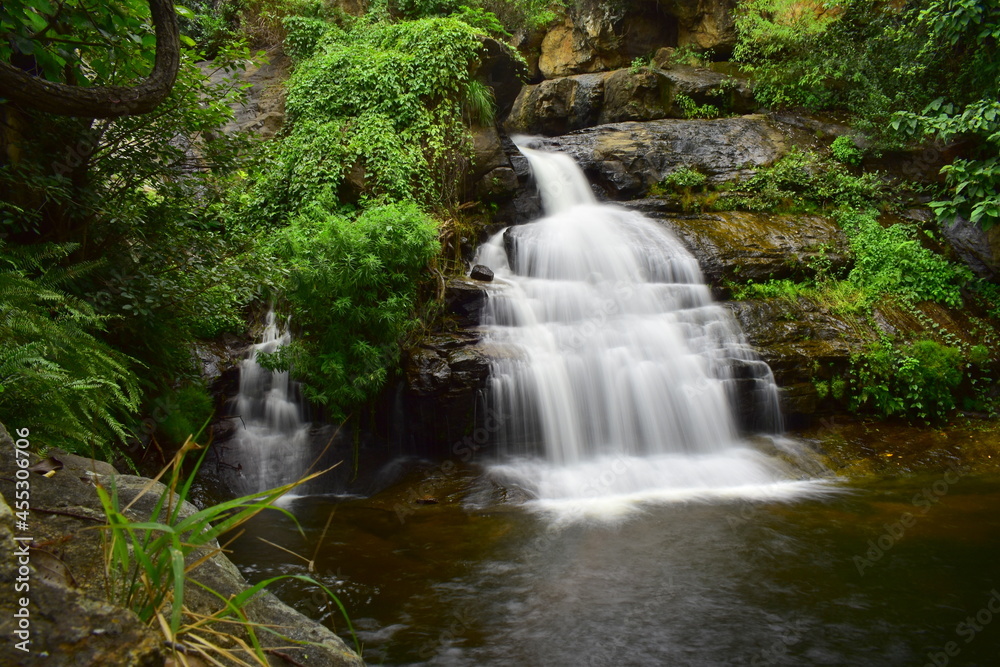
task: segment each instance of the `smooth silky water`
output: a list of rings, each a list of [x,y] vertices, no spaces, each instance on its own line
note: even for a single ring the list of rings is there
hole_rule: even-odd
[[[351,616],[370,665],[848,665],[999,664],[1000,612],[1000,478],[942,470],[852,482],[835,479],[802,441],[782,437],[771,371],[755,357],[727,311],[712,301],[694,259],[664,231],[640,216],[594,202],[589,188],[564,156],[539,155],[528,149],[549,215],[484,245],[477,259],[497,272],[482,332],[496,355],[485,409],[490,437],[472,461],[418,462],[402,482],[368,499],[300,497],[287,504],[305,531],[274,511],[256,519],[233,545],[233,559],[253,581],[284,573],[311,573],[336,590]],[[274,591],[311,617],[324,620],[351,642],[336,606],[295,582],[281,582]],[[740,395],[754,403],[760,437],[742,437],[732,409]],[[302,560],[266,544],[259,536],[304,556]],[[959,626],[970,615],[977,626]]]
[[[494,270],[496,276],[482,320],[486,347],[507,351],[493,360],[487,393],[500,463],[490,469],[500,482],[521,486],[534,500],[532,505],[565,519],[617,517],[649,503],[713,497],[791,497],[831,491],[832,486],[816,479],[817,464],[789,440],[773,439],[784,451],[781,458],[767,456],[739,439],[732,408],[742,391],[760,428],[775,434],[782,430],[776,388],[771,371],[750,349],[729,310],[714,302],[695,258],[664,228],[640,214],[596,201],[581,170],[568,155],[532,150],[523,138],[518,145],[530,162],[547,214],[541,220],[494,235],[480,250],[476,260]]]
[[[229,458],[238,462],[238,467],[227,477],[234,491],[241,495],[253,493],[296,481],[306,472],[309,457],[308,434],[309,425],[303,418],[303,407],[288,372],[271,372],[258,363],[258,355],[272,353],[292,341],[287,322],[282,327],[274,311],[270,310],[267,314],[260,342],[252,345],[246,358],[241,362],[239,390],[231,408],[240,421],[240,427],[229,445],[233,451],[228,454]]]

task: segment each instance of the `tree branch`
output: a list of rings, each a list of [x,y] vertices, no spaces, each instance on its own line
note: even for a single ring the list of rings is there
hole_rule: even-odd
[[[179,30],[172,0],[148,0],[156,38],[156,50],[153,70],[148,77],[135,86],[106,86],[84,87],[48,81],[31,75],[5,62],[0,62],[0,95],[17,104],[53,114],[94,118],[111,118],[149,112],[162,102],[171,91],[178,72],[180,59]]]

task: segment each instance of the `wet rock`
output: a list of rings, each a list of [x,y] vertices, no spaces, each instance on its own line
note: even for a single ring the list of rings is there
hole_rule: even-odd
[[[842,319],[810,307],[805,303],[793,303],[786,300],[771,299],[727,303],[739,322],[748,340],[760,356],[771,368],[780,390],[783,413],[793,424],[801,423],[822,410],[821,401],[815,386],[815,381],[826,381],[847,371],[851,355],[861,351],[878,336],[868,328],[855,322]],[[825,410],[837,409],[833,404],[827,404]]]
[[[407,451],[424,455],[449,455],[451,445],[473,430],[490,367],[490,357],[487,350],[483,348],[477,335],[468,333],[440,334],[425,338],[403,358],[406,381],[403,408],[407,417]]]
[[[493,126],[485,127],[475,124],[471,129],[473,140],[473,154],[470,166],[470,175],[473,180],[477,180],[490,171],[502,167],[510,167],[509,161],[505,155],[497,128]]]
[[[605,94],[598,121],[602,124],[626,121],[652,120],[666,117],[671,106],[673,91],[669,81],[663,73],[647,68],[634,72],[628,69],[617,70],[608,75],[605,81]]]
[[[471,269],[470,277],[476,280],[485,281],[492,281],[494,277],[494,272],[489,267],[482,265],[476,265]]]
[[[605,74],[585,74],[563,77],[524,87],[514,102],[512,109],[505,122],[505,129],[510,133],[557,135],[598,124],[598,119],[603,103]]]
[[[659,199],[645,199],[623,203],[627,207],[635,209],[658,221],[678,237],[698,260],[707,282],[714,287],[717,295],[725,294],[725,284],[785,278],[800,279],[814,276],[819,268],[835,272],[847,271],[850,263],[849,241],[833,220],[817,215],[796,215],[742,212],[728,212],[693,214],[679,214],[661,210]]]
[[[593,185],[609,199],[630,199],[644,195],[650,187],[681,166],[695,168],[708,176],[709,182],[740,181],[752,175],[756,169],[771,164],[789,152],[793,146],[808,148],[817,142],[816,137],[761,114],[711,120],[690,120],[666,119],[643,122],[614,123],[580,130],[558,137],[539,139],[540,148],[567,152],[576,159]]]
[[[451,379],[451,370],[446,359],[441,356],[440,351],[432,348],[416,348],[410,352],[406,366],[406,375],[409,389],[413,392],[420,395],[431,394],[447,389]]]
[[[972,223],[959,215],[951,224],[945,224],[941,227],[943,235],[959,257],[977,276],[996,282],[1000,277],[1000,227],[995,227],[985,232],[977,223]]]
[[[712,51],[714,56],[720,58],[728,57],[736,43],[736,30],[734,20],[737,0],[674,0],[670,5],[670,11],[676,18],[678,26],[677,46],[686,46],[700,52]]]
[[[249,131],[262,138],[270,138],[276,135],[283,125],[285,117],[285,82],[289,75],[292,63],[279,46],[267,52],[265,62],[250,64],[245,71],[238,73],[235,78],[238,83],[250,84],[245,101],[233,104],[234,116],[224,129],[226,132]],[[214,84],[219,84],[234,76],[217,68],[209,61],[198,65]]]
[[[481,311],[486,302],[487,294],[485,286],[480,282],[471,279],[461,278],[453,278],[446,283],[445,304],[448,309],[455,317],[459,326],[470,327],[478,325]]]
[[[473,189],[474,197],[480,201],[491,201],[496,202],[510,200],[516,196],[520,186],[519,180],[514,170],[509,167],[499,167],[485,174],[476,184]]]
[[[662,74],[669,82],[674,96],[682,93],[700,105],[710,104],[724,111],[731,111],[737,113],[748,113],[754,110],[756,106],[749,85],[745,79],[716,71],[708,68],[672,63],[667,55],[660,51],[654,59]],[[669,110],[669,116],[683,117],[684,111],[675,104]]]

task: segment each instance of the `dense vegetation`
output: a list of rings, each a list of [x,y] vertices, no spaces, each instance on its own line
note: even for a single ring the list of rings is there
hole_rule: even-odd
[[[884,216],[931,195],[930,206],[941,224],[952,224],[958,214],[988,230],[999,220],[997,159],[1000,146],[1000,61],[997,54],[1000,35],[1000,7],[971,0],[924,0],[894,4],[841,0],[812,5],[782,0],[749,0],[741,4],[737,19],[740,38],[734,55],[754,74],[756,99],[771,107],[793,106],[847,112],[857,136],[837,138],[830,147],[833,160],[795,154],[743,185],[750,194],[728,200],[735,206],[776,210],[794,200],[797,207],[826,208],[848,234],[855,263],[848,276],[832,276],[820,271],[815,281],[793,284],[788,281],[751,286],[742,293],[790,298],[809,297],[834,309],[870,319],[877,303],[905,309],[926,324],[930,339],[882,338],[854,358],[847,375],[817,382],[823,392],[883,415],[898,415],[937,420],[947,417],[965,393],[965,408],[986,409],[996,401],[983,386],[996,362],[984,345],[970,345],[945,332],[918,305],[929,301],[964,310],[975,326],[991,330],[982,318],[997,309],[995,285],[976,280],[968,269],[941,254],[934,228]],[[918,182],[884,184],[876,174],[856,170],[863,159],[913,145],[921,141],[942,166],[943,184],[938,185],[918,169],[909,175]],[[948,164],[943,157],[946,148],[960,155]]]
[[[310,398],[340,418],[375,397],[399,363],[399,344],[417,323],[418,293],[428,265],[438,253],[437,223],[455,203],[470,149],[469,123],[492,122],[493,103],[488,89],[473,77],[482,29],[443,15],[468,9],[405,7],[418,21],[395,21],[384,5],[361,20],[327,8],[321,2],[202,3],[183,15],[185,46],[178,80],[168,100],[152,113],[102,121],[55,117],[26,110],[4,109],[8,128],[0,214],[7,241],[0,249],[4,344],[0,362],[0,420],[37,419],[47,424],[39,442],[85,452],[111,450],[140,431],[139,415],[153,413],[154,436],[179,442],[212,409],[191,351],[196,342],[244,330],[247,317],[273,303],[291,317],[298,333],[296,345],[267,361],[275,365],[293,365]],[[27,1],[5,6],[0,20],[7,35],[1,54],[15,62],[34,61],[39,76],[80,85],[127,84],[149,71],[152,36],[145,2],[103,8],[93,23],[81,14],[95,9]],[[265,145],[223,128],[233,115],[229,106],[242,92],[233,77],[254,58],[247,46],[284,38],[297,63],[289,88],[287,133]],[[69,33],[93,47],[75,49],[59,36]],[[223,77],[196,65],[208,53]],[[38,30],[43,20],[55,26],[48,32]]]
[[[0,161],[0,421],[44,421],[41,443],[109,454],[142,431],[140,416],[153,413],[154,436],[179,443],[212,409],[191,349],[224,333],[240,333],[271,304],[292,318],[296,343],[265,361],[294,371],[309,398],[339,420],[376,398],[398,367],[401,344],[432,316],[442,254],[440,239],[454,223],[472,147],[469,127],[493,122],[494,102],[478,71],[483,35],[515,40],[555,19],[563,3],[538,0],[375,0],[359,18],[321,0],[198,0],[180,11],[183,47],[177,80],[167,100],[150,113],[101,120],[65,117],[0,104],[4,128]],[[681,193],[687,205],[775,211],[825,211],[847,232],[856,262],[847,276],[819,269],[813,281],[742,286],[743,294],[810,298],[857,315],[889,301],[918,313],[922,301],[996,314],[999,292],[942,253],[931,226],[885,217],[907,202],[927,200],[942,222],[960,214],[988,228],[1000,218],[999,7],[970,0],[923,0],[891,4],[846,0],[809,5],[789,0],[747,0],[739,4],[737,57],[753,74],[760,104],[848,112],[857,133],[834,140],[829,154],[795,153],[736,188],[708,188],[704,175],[686,169],[671,175],[660,187]],[[99,3],[16,0],[0,7],[0,58],[48,80],[78,86],[128,85],[149,74],[155,40],[146,2]],[[924,418],[946,416],[970,382],[989,379],[990,354],[938,335],[932,340],[878,340],[843,377],[824,386],[860,408]],[[242,90],[233,77],[261,55],[250,50],[281,42],[294,61],[284,130],[277,139],[261,143],[226,128]],[[860,170],[865,159],[923,141],[942,157],[944,182],[887,187],[881,176]],[[715,116],[720,110],[689,103],[689,116]],[[924,396],[913,387],[930,387],[947,395]]]

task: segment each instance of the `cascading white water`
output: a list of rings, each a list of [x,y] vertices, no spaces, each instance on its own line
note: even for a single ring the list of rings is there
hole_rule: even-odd
[[[538,221],[499,233],[480,248],[476,262],[492,267],[497,277],[482,318],[486,340],[492,348],[510,350],[492,361],[489,395],[496,421],[495,438],[508,460],[494,469],[529,490],[546,506],[588,511],[579,501],[591,501],[589,508],[614,513],[649,499],[687,498],[708,495],[779,495],[795,486],[788,468],[739,441],[731,403],[738,382],[751,383],[758,412],[774,431],[781,429],[776,390],[769,367],[755,356],[730,313],[712,300],[695,258],[665,229],[638,213],[596,202],[582,172],[568,155],[542,152],[518,145],[532,166],[547,216]]]
[[[261,342],[252,346],[246,359],[241,362],[239,391],[235,403],[236,414],[242,418],[241,428],[234,439],[236,451],[226,457],[238,462],[240,491],[246,494],[264,490],[299,479],[305,469],[308,446],[308,424],[302,419],[302,407],[295,397],[295,387],[287,372],[272,372],[259,365],[257,361],[259,353],[272,353],[291,342],[291,336],[287,329],[280,329],[273,309],[267,315]]]

